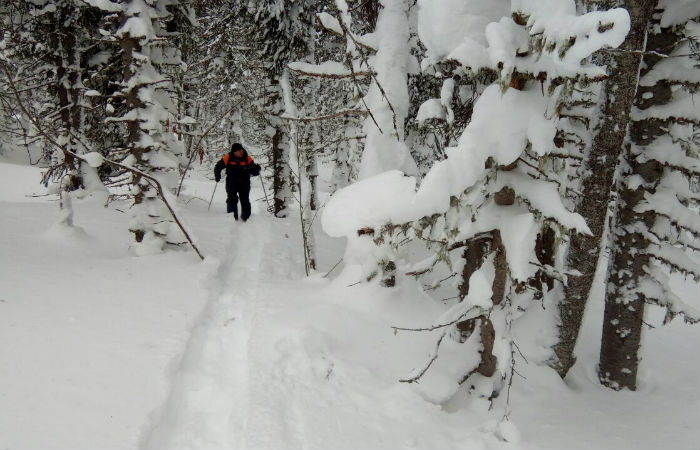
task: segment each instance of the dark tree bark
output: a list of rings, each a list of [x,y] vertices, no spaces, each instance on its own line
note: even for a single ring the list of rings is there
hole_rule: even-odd
[[[135,64],[134,55],[141,52],[141,46],[138,39],[126,35],[121,38],[119,43],[122,50],[123,79],[126,86],[134,74],[131,66]],[[141,168],[140,164],[143,160],[143,155],[146,150],[139,145],[142,132],[138,118],[126,121],[127,135],[127,144],[130,155],[133,155],[137,163],[137,167]],[[138,205],[144,202],[148,188],[148,186],[139,174],[132,172],[130,183],[135,189],[134,205]],[[143,103],[137,95],[141,85],[133,85],[125,94],[126,108],[131,111],[145,107]],[[130,229],[134,236],[136,242],[139,243],[143,241],[145,234],[145,230],[141,225]]]
[[[574,350],[587,300],[591,289],[601,249],[601,242],[604,234],[606,214],[614,185],[614,175],[623,146],[639,73],[640,55],[632,52],[643,50],[648,25],[656,2],[649,0],[626,0],[623,5],[628,9],[631,20],[631,28],[625,41],[612,59],[608,78],[605,82],[606,99],[602,109],[601,123],[593,143],[587,163],[587,176],[584,180],[581,200],[576,211],[583,216],[593,235],[574,234],[571,239],[567,262],[567,266],[582,272],[580,276],[570,278],[558,311],[559,317],[558,342],[553,346],[554,354],[550,364],[563,379],[575,362]]]
[[[79,174],[80,161],[72,155],[78,152],[78,144],[76,138],[81,125],[80,84],[81,70],[77,39],[79,28],[80,11],[78,6],[70,0],[64,0],[57,3],[52,24],[48,33],[48,42],[52,51],[55,68],[55,80],[54,89],[58,102],[58,114],[60,121],[64,159],[63,164],[69,178],[62,188],[69,190],[78,189],[82,184]]]
[[[273,122],[275,127],[275,132],[272,138],[271,160],[273,175],[273,212],[276,217],[286,217],[288,204],[290,200],[290,189],[291,185],[289,163],[289,145],[288,138],[283,129],[282,120],[273,118]],[[279,114],[285,109],[281,107],[282,98],[281,87],[277,76],[270,76],[270,83],[272,87],[270,96],[267,107],[273,116]]]
[[[382,273],[380,284],[383,287],[395,287],[396,283],[396,263],[390,260],[388,261],[381,261],[379,265]]]
[[[495,339],[495,330],[491,321],[486,316],[482,315],[478,317],[459,322],[455,325],[459,333],[458,341],[461,343],[465,342],[473,333],[478,326],[480,336],[480,340],[483,348],[480,352],[481,356],[481,361],[475,370],[466,375],[461,382],[464,382],[474,372],[478,373],[486,377],[494,375],[497,365],[498,358],[493,354],[493,350]]]
[[[508,273],[508,268],[504,248],[499,230],[494,230],[469,241],[466,245],[463,254],[465,260],[465,264],[462,271],[462,278],[458,290],[460,301],[464,299],[468,294],[470,288],[469,281],[474,272],[480,269],[486,259],[490,254],[494,253],[494,260],[495,274],[492,286],[492,301],[494,305],[498,305],[504,300]]]
[[[494,254],[494,263],[495,274],[492,286],[492,305],[498,305],[505,299],[506,285],[508,278],[508,269],[504,247],[499,230],[494,230],[467,242],[463,254],[465,264],[462,273],[462,279],[458,289],[460,302],[469,294],[469,280],[473,273],[480,269],[489,255]],[[464,342],[478,327],[483,348],[480,353],[481,359],[479,366],[472,372],[465,375],[461,382],[464,382],[475,372],[487,377],[492,376],[495,372],[498,359],[492,352],[495,338],[495,331],[492,323],[485,315],[461,321],[455,324],[458,334],[458,342]]]
[[[283,131],[279,128],[277,128],[272,138],[272,156],[273,178],[273,212],[276,217],[286,217],[288,181],[287,167],[288,163],[288,149],[283,145],[284,135]]]
[[[603,385],[616,390],[624,388],[635,390],[639,360],[638,352],[640,348],[645,304],[643,294],[636,291],[639,281],[645,278],[653,262],[646,251],[651,243],[649,236],[639,231],[652,229],[656,215],[651,211],[640,213],[635,211],[648,193],[653,193],[663,174],[663,166],[656,160],[641,162],[637,160],[639,145],[647,145],[666,132],[658,120],[647,119],[633,122],[630,127],[631,144],[627,148],[625,154],[625,164],[618,189],[619,197],[616,206],[617,211],[615,225],[611,234],[613,253],[609,270],[600,355],[599,378]],[[671,102],[671,88],[664,79],[651,86],[638,88],[634,106],[643,110],[655,105],[662,105]],[[650,34],[645,50],[667,55],[673,48],[678,37],[669,29],[664,29],[659,33]],[[650,71],[661,58],[655,56],[644,58],[644,72]],[[640,176],[645,182],[633,188],[625,181],[631,176]]]

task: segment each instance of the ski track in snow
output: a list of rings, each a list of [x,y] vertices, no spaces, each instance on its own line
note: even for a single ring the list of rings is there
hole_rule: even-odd
[[[261,274],[273,275],[290,263],[277,242],[274,254],[267,246],[271,229],[269,217],[256,217],[248,224],[234,224],[232,229],[238,232],[226,253],[228,257],[220,266],[215,277],[209,303],[196,325],[174,378],[171,394],[154,424],[144,430],[141,448],[307,448],[315,441],[322,449],[323,432],[309,430],[307,421],[314,418],[308,406],[321,406],[325,414],[330,406],[316,385],[317,380],[327,380],[334,368],[326,356],[325,335],[319,331],[307,328],[289,338],[285,338],[285,330],[270,330],[270,325],[280,322],[279,316],[288,313],[290,299],[282,289],[265,285],[266,292],[258,292]],[[341,393],[333,389],[334,394],[340,398]],[[350,414],[358,414],[354,406]],[[244,227],[244,236],[238,227]]]
[[[228,253],[229,257],[221,265],[214,281],[209,303],[194,329],[173,384],[171,395],[161,412],[159,421],[142,440],[141,448],[246,448],[245,430],[248,414],[248,395],[249,371],[248,356],[251,325],[255,316],[257,289],[262,250],[267,240],[268,224],[264,219],[256,219],[249,224],[231,224],[232,228],[245,227],[245,234],[240,234],[232,239]]]

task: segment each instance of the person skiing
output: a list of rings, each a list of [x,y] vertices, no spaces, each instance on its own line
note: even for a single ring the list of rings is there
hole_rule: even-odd
[[[231,148],[231,151],[222,157],[216,164],[214,168],[215,180],[218,184],[221,178],[221,171],[226,168],[227,213],[233,213],[234,219],[238,221],[238,205],[239,198],[241,205],[241,218],[245,223],[251,214],[251,206],[249,198],[250,186],[250,176],[255,176],[259,175],[261,169],[247,153],[247,152],[240,143],[234,143]]]

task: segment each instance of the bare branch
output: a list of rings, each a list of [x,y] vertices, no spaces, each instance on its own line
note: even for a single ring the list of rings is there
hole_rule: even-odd
[[[346,73],[334,73],[312,72],[307,71],[292,67],[288,65],[288,69],[302,76],[313,77],[336,79],[355,78],[362,78],[369,77],[373,76],[373,72],[369,71],[358,71]]]
[[[310,122],[326,120],[347,116],[351,116],[355,115],[360,116],[365,116],[369,114],[368,110],[354,109],[350,109],[346,110],[343,110],[330,114],[322,116],[312,117],[293,117],[284,115],[280,116],[281,119],[305,123]]]
[[[438,357],[440,345],[446,335],[445,331],[437,341],[435,350],[433,355],[427,364],[418,374],[413,377],[405,379],[400,379],[399,382],[406,383],[413,383],[418,381],[427,371]]]
[[[432,326],[424,328],[415,328],[391,327],[395,332],[400,331],[433,331],[438,329],[447,327],[453,325],[458,322],[477,307],[473,306],[467,310],[454,320],[447,323]]]

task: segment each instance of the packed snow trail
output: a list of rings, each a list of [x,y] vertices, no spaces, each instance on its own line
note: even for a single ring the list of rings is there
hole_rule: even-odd
[[[232,228],[227,260],[223,261],[212,282],[211,299],[193,332],[173,383],[171,395],[157,424],[149,435],[144,436],[143,448],[222,448],[232,446],[227,432],[231,423],[244,424],[246,419],[248,372],[248,340],[251,322],[254,312],[262,251],[268,235],[268,221],[255,218],[246,224],[226,223]],[[242,442],[234,442],[236,448],[244,447]]]

